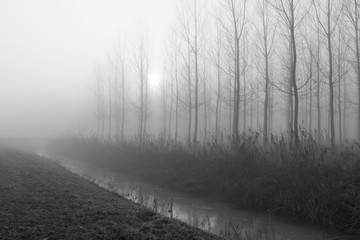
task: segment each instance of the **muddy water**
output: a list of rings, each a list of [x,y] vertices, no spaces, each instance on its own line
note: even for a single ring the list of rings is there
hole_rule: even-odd
[[[318,228],[310,226],[299,225],[283,219],[275,217],[269,217],[266,213],[260,212],[246,211],[234,209],[227,205],[213,201],[209,201],[176,191],[169,190],[125,175],[114,172],[108,169],[96,168],[90,166],[84,163],[61,159],[61,164],[71,171],[84,177],[111,191],[113,191],[139,204],[146,206],[163,215],[183,221],[191,225],[230,239],[282,239],[297,240],[326,239],[324,233]]]

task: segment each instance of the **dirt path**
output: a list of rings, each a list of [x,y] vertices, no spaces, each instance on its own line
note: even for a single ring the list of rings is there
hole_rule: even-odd
[[[117,195],[107,191],[69,172],[57,164],[30,154],[6,150],[0,150],[0,239],[114,239],[220,239],[214,236],[193,228],[181,222],[160,216]]]

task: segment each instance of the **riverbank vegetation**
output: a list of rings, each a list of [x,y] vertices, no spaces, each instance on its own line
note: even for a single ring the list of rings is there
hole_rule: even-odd
[[[257,132],[250,132],[246,134],[240,135],[237,142],[225,137],[220,141],[210,141],[193,145],[188,145],[173,141],[166,141],[164,137],[148,138],[140,143],[135,139],[113,142],[108,142],[93,138],[74,137],[58,139],[49,145],[49,150],[52,155],[61,156],[128,173],[160,185],[178,189],[187,192],[228,202],[236,207],[263,210],[294,219],[324,226],[340,234],[355,236],[360,235],[360,146],[357,142],[340,145],[335,150],[331,145],[319,144],[307,132],[301,132],[298,147],[290,146],[286,136],[272,136],[268,144],[264,146]]]

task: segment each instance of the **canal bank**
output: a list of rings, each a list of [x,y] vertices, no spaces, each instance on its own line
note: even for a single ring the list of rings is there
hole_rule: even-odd
[[[1,149],[0,155],[0,239],[222,239],[213,235],[192,227],[177,220],[164,217],[144,207],[134,203],[116,194],[106,190],[70,172],[56,163],[49,161],[49,159],[22,152]]]
[[[278,239],[299,240],[307,239],[312,240],[334,239],[334,236],[318,227],[313,226],[309,224],[300,224],[285,218],[277,217],[262,211],[256,211],[236,209],[232,208],[231,205],[210,199],[201,198],[195,194],[191,194],[150,183],[131,175],[106,167],[95,166],[86,162],[73,160],[59,157],[50,157],[72,172],[110,191],[118,194],[136,203],[151,209],[156,212],[168,217],[177,219],[192,226],[228,239],[269,239],[274,240]]]

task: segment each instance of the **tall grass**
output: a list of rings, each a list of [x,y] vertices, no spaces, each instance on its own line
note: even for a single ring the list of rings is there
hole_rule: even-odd
[[[230,137],[223,137],[221,141],[212,140],[191,146],[177,142],[169,141],[162,137],[150,137],[140,144],[135,138],[116,142],[107,142],[94,138],[86,138],[74,137],[58,139],[49,145],[49,150],[53,154],[89,162],[93,164],[129,173],[161,185],[167,186],[181,190],[227,201],[238,207],[264,210],[296,219],[325,226],[338,232],[350,235],[360,235],[360,154],[359,143],[348,143],[337,146],[336,150],[331,149],[325,144],[318,144],[310,134],[302,130],[299,147],[290,146],[286,136],[271,136],[269,144],[265,146],[261,144],[260,134],[256,132],[249,132],[240,136],[235,143]]]

